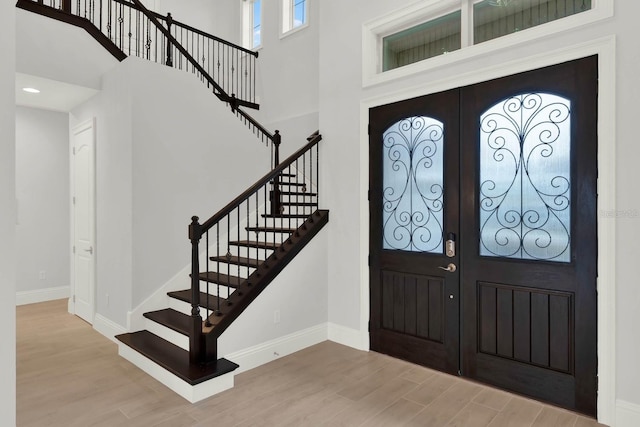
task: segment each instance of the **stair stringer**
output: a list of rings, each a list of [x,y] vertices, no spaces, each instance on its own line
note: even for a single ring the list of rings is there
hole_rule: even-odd
[[[218,338],[218,357],[223,357],[240,365],[238,372],[243,372],[323,341],[327,340],[328,302],[328,231],[322,228],[290,262],[243,311]],[[274,313],[277,309],[280,313],[280,323],[274,323]]]

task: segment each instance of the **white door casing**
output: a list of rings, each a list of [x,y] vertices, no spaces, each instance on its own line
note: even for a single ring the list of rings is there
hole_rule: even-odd
[[[92,325],[95,311],[95,267],[96,263],[95,228],[95,119],[91,119],[73,128],[71,134],[71,166],[72,224],[71,228],[73,247],[71,274],[72,278],[72,312]]]

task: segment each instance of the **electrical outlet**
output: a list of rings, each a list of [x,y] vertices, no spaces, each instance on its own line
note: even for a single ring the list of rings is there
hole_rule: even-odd
[[[46,271],[43,270],[39,272],[39,279],[42,280],[46,280]]]
[[[275,310],[273,320],[274,320],[274,324],[276,324],[280,323],[280,310]]]

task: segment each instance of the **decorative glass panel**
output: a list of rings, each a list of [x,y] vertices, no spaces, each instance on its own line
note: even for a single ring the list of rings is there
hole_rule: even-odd
[[[411,117],[396,122],[383,133],[383,249],[392,249],[417,252],[443,253],[443,122],[427,117]]]
[[[546,93],[527,93],[508,98],[491,107],[480,117],[480,255],[489,256],[570,262],[570,208],[571,204],[570,181],[570,101],[562,97]]]
[[[383,71],[387,71],[426,59],[460,49],[461,45],[461,12],[459,11],[429,21],[383,38]]]
[[[591,0],[485,0],[474,4],[474,44],[479,43],[559,19],[591,9]]]

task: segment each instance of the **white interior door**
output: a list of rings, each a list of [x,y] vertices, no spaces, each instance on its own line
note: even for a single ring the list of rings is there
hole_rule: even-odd
[[[95,125],[94,120],[90,120],[72,129],[72,223],[72,228],[74,249],[72,270],[74,280],[72,300],[75,314],[88,322],[92,324],[95,311],[95,187]]]

